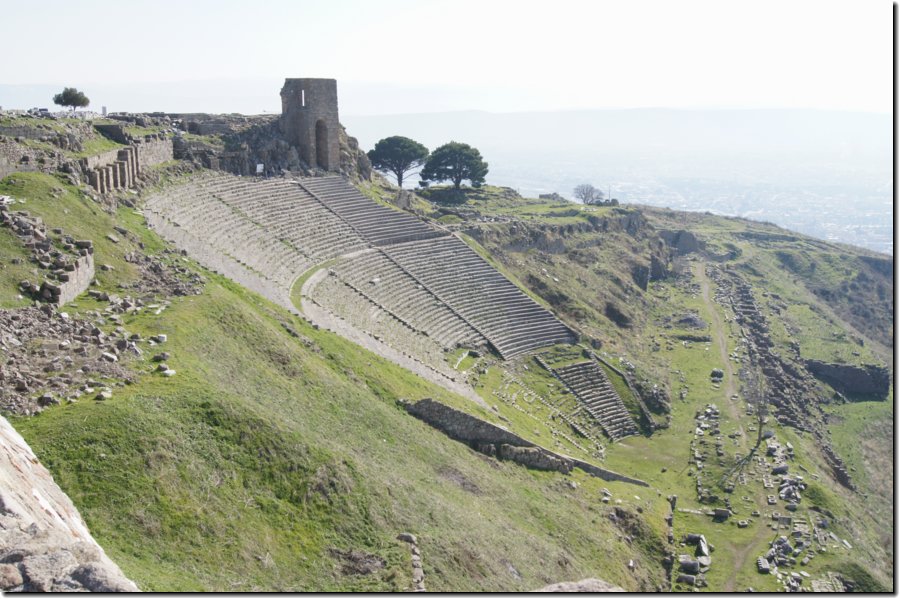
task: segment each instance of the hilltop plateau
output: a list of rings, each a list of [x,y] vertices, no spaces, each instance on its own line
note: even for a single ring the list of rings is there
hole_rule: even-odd
[[[397,190],[375,173],[354,139],[336,130],[329,169],[315,167],[280,133],[273,117],[156,114],[88,121],[4,116],[0,121],[0,335],[0,408],[73,503],[106,555],[143,590],[521,591],[595,577],[629,591],[890,590],[893,576],[893,258],[819,240],[756,221],[633,205],[587,206],[563,200],[523,198],[509,188]],[[8,588],[35,589],[27,564],[10,543],[0,558],[21,574]]]

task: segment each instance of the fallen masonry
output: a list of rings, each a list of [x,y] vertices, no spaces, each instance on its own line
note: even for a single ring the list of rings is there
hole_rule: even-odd
[[[52,303],[58,306],[69,302],[86,289],[94,278],[93,246],[91,240],[76,240],[59,229],[49,232],[39,217],[33,217],[26,211],[10,211],[6,204],[0,203],[0,226],[7,227],[13,230],[25,247],[31,249],[31,261],[44,271],[45,280],[39,284],[28,281],[22,281],[19,286],[21,292],[37,300]]]
[[[766,377],[766,387],[769,392],[768,402],[773,414],[781,424],[812,433],[835,477],[841,484],[852,490],[856,488],[843,461],[834,451],[822,424],[822,411],[819,386],[804,364],[784,357],[773,351],[774,343],[771,338],[766,317],[758,305],[751,285],[735,272],[709,265],[707,269],[708,276],[717,283],[716,300],[734,312],[734,320],[740,328],[743,344],[747,353],[746,363],[742,365],[742,370],[757,369]]]
[[[410,533],[404,532],[397,535],[397,540],[407,543],[409,546],[411,555],[412,577],[412,591],[417,592],[426,592],[425,583],[425,574],[422,562],[421,553],[418,544],[417,537]]]
[[[129,340],[125,330],[107,334],[95,324],[100,320],[107,321],[98,314],[94,321],[71,317],[64,313],[57,313],[46,305],[46,309],[28,308],[13,310],[0,310],[0,349],[4,352],[6,360],[0,372],[0,408],[18,414],[31,415],[60,400],[73,401],[98,387],[96,379],[116,380],[123,384],[130,382],[134,376],[119,363],[119,358],[140,351],[137,345]],[[119,349],[116,343],[125,341],[124,349]],[[53,396],[52,400],[42,399],[49,395]]]

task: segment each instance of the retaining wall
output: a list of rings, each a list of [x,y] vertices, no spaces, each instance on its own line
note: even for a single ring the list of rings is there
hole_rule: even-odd
[[[625,482],[642,486],[649,486],[646,482],[611,471],[580,460],[558,454],[526,440],[503,428],[427,398],[414,403],[405,401],[400,402],[407,412],[441,431],[455,440],[464,442],[480,452],[517,462],[527,467],[545,470],[554,470],[564,473],[570,472],[573,467],[577,467],[594,476],[604,480]]]
[[[890,387],[890,374],[887,368],[871,365],[856,366],[852,365],[827,363],[811,359],[805,361],[806,370],[841,391],[850,393],[873,394],[886,397]]]
[[[58,305],[62,305],[71,301],[86,290],[94,279],[95,275],[95,268],[93,255],[89,253],[78,258],[74,264],[75,269],[68,274],[70,280],[60,283],[60,293]]]
[[[106,193],[119,189],[130,188],[145,168],[174,159],[173,143],[171,139],[161,138],[150,138],[152,139],[136,140],[132,145],[81,159],[82,169],[88,173],[88,183],[99,193]]]

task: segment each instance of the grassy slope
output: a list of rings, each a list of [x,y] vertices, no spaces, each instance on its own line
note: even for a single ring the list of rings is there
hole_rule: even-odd
[[[567,316],[591,336],[602,340],[611,358],[623,355],[670,389],[673,405],[671,428],[649,438],[633,437],[608,447],[606,463],[614,470],[630,473],[680,498],[680,506],[697,507],[694,478],[688,474],[695,410],[714,402],[723,410],[723,433],[743,428],[745,436],[736,443],[726,438],[724,463],[708,462],[706,485],[714,484],[739,452],[746,454],[753,419],[743,414],[744,401],[731,402],[725,389],[710,385],[709,371],[725,366],[714,343],[681,343],[675,336],[683,333],[700,335],[712,332],[664,328],[661,320],[695,311],[708,324],[719,307],[706,305],[696,287],[670,282],[654,282],[648,292],[639,291],[628,271],[648,248],[622,231],[598,235],[563,235],[568,251],[553,255],[522,248],[520,242],[503,232],[503,226],[481,224],[483,245],[521,281],[542,280],[538,293],[568,298],[578,309]],[[853,363],[891,362],[879,341],[859,342],[863,337],[842,319],[840,313],[810,290],[813,285],[842,288],[836,272],[855,275],[861,267],[852,250],[803,238],[777,242],[746,238],[743,233],[786,234],[774,226],[705,215],[652,210],[644,212],[654,227],[677,229],[688,228],[701,236],[713,253],[722,254],[735,249],[739,258],[731,262],[759,289],[777,293],[781,299],[761,295],[757,298],[767,313],[780,354],[788,355],[786,344],[793,339],[800,344],[801,356]],[[893,410],[889,402],[869,402],[836,407],[832,436],[836,447],[855,469],[854,476],[864,491],[878,497],[878,506],[859,510],[860,499],[832,481],[811,437],[772,424],[780,438],[791,441],[798,449],[798,462],[821,478],[823,484],[806,499],[801,515],[812,505],[830,507],[839,517],[834,531],[858,547],[853,559],[838,550],[803,567],[814,574],[830,567],[842,572],[869,566],[886,585],[892,572],[890,544],[883,541],[893,499],[889,465],[893,454],[889,443]],[[711,590],[754,588],[760,590],[777,589],[774,578],[755,574],[755,556],[761,554],[774,533],[763,519],[742,530],[733,521],[717,525],[705,517],[677,513],[676,538],[687,532],[704,532],[717,547],[716,563],[708,576]],[[784,258],[777,254],[795,246],[822,265],[817,270],[830,276],[810,282],[801,272],[785,272]],[[756,507],[766,512],[763,488],[738,486],[731,499],[742,519]],[[602,314],[602,305],[611,297],[632,317],[632,328],[619,328]],[[488,195],[475,205],[483,216],[509,214],[509,198]],[[523,221],[536,220],[545,225],[566,225],[568,217],[558,220],[547,212],[539,217],[530,206],[537,201],[526,200],[524,210],[532,213]],[[725,353],[738,349],[739,332],[732,324],[726,324]],[[681,388],[689,389],[686,401],[676,399]],[[874,466],[862,466],[865,459]]]
[[[393,538],[404,529],[419,535],[429,590],[528,589],[553,581],[599,576],[631,589],[658,584],[663,501],[647,489],[634,499],[634,487],[591,479],[581,474],[565,477],[486,459],[400,411],[397,398],[432,397],[475,412],[476,407],[327,332],[317,330],[228,281],[206,272],[209,282],[202,296],[178,298],[160,315],[124,316],[125,328],[145,335],[167,333],[168,364],[179,373],[169,380],[152,374],[149,360],[132,363],[147,373],[131,386],[117,389],[112,400],[100,403],[88,400],[47,410],[38,417],[12,420],[78,507],[96,537],[115,561],[146,590],[348,589],[397,590],[409,585],[408,549]],[[0,186],[4,193],[28,198],[27,207],[50,224],[95,241],[97,262],[115,265],[112,273],[98,273],[99,287],[111,290],[134,275],[122,258],[132,242],[113,244],[102,239],[114,222],[130,229],[154,251],[162,246],[130,211],[111,217],[53,177],[28,173]],[[630,505],[640,505],[650,526],[633,546],[625,541],[598,500],[603,485]],[[388,567],[372,577],[344,576],[329,548],[365,550],[385,557]],[[11,302],[17,277],[0,273],[3,302]],[[81,298],[68,312],[84,312],[96,305]],[[288,321],[304,338],[291,338],[280,325]],[[58,200],[48,195],[54,187],[64,189]],[[631,558],[640,566],[632,573],[626,566]]]

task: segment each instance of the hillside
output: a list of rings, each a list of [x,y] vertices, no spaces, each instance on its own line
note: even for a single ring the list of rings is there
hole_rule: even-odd
[[[892,457],[892,374],[893,259],[857,248],[822,242],[769,225],[745,220],[637,206],[584,207],[564,202],[522,199],[510,190],[492,188],[471,194],[465,202],[438,203],[438,209],[457,223],[452,226],[483,245],[500,266],[557,309],[565,321],[582,332],[603,357],[627,371],[640,388],[657,424],[668,427],[647,438],[631,438],[607,448],[607,462],[614,469],[625,469],[670,492],[715,503],[725,502],[743,518],[753,511],[744,501],[765,505],[768,492],[753,496],[751,478],[735,469],[732,453],[744,455],[758,430],[752,396],[764,396],[770,416],[766,425],[783,445],[790,440],[802,475],[822,483],[828,499],[812,507],[839,506],[856,541],[854,552],[867,551],[867,561],[892,572],[893,557],[880,523],[890,516],[893,480],[887,475]],[[716,442],[717,464],[710,464],[701,437],[691,437],[697,426],[695,415],[709,403],[718,405],[723,436]],[[760,324],[740,320],[744,304],[732,303],[739,290],[748,295]],[[760,590],[758,577],[740,574],[723,582],[728,589],[741,580]],[[735,551],[744,558],[763,538],[736,542]],[[834,482],[845,465],[856,493]],[[658,447],[683,448],[660,457]],[[714,368],[725,371],[722,379],[709,378]],[[855,392],[877,379],[881,382],[863,393]],[[702,473],[703,488],[689,481]],[[696,450],[703,460],[683,460]],[[779,427],[771,416],[795,426]],[[878,499],[859,504],[859,495]],[[745,479],[752,489],[733,483]]]
[[[0,407],[71,499],[106,553],[142,590],[404,590],[422,586],[433,591],[530,590],[557,582],[599,577],[629,591],[817,588],[888,589],[893,575],[891,505],[893,261],[885,256],[817,240],[753,221],[627,205],[594,207],[520,197],[513,190],[490,187],[455,196],[437,188],[411,198],[381,183],[320,178],[253,182],[173,160],[146,168],[136,187],[98,197],[68,175],[18,171],[0,181],[0,194],[16,198],[4,213],[29,216],[56,260],[87,247],[97,268],[94,284],[58,310],[37,311],[22,284],[52,272],[61,286],[70,271],[41,263],[41,243],[24,246],[21,223],[0,227],[0,340],[8,368],[0,382]],[[482,422],[459,427],[430,425],[410,406],[425,398]],[[757,573],[757,560],[780,534],[805,543],[794,555],[769,555],[780,575]],[[503,441],[453,440],[487,427]],[[532,344],[521,322],[547,337]]]
[[[90,394],[43,410],[37,417],[12,417],[12,421],[78,507],[95,536],[113,560],[144,590],[356,589],[401,590],[410,586],[409,548],[395,538],[403,531],[417,535],[430,590],[530,589],[561,580],[588,578],[599,572],[631,589],[653,589],[664,583],[662,514],[645,525],[633,510],[662,511],[657,498],[634,499],[628,486],[575,474],[565,478],[487,459],[402,412],[397,399],[430,397],[471,410],[473,405],[422,381],[382,359],[313,326],[213,273],[201,271],[204,282],[200,295],[155,297],[165,311],[147,309],[110,319],[107,303],[85,296],[65,307],[71,319],[83,319],[112,333],[117,324],[145,338],[165,333],[166,362],[176,376],[161,377],[150,358],[153,350],[127,361],[129,381],[102,380],[113,389],[111,400],[95,401]],[[198,266],[171,253],[128,207],[108,215],[75,188],[47,174],[18,174],[4,180],[0,193],[27,200],[24,206],[51,227],[60,226],[97,240],[96,261],[114,265],[93,289],[126,296],[128,285],[142,279],[125,257],[137,251],[195,272]],[[607,517],[612,510],[595,502],[603,486],[626,502],[618,506],[630,528]],[[4,259],[4,302],[13,304],[21,273]],[[129,232],[119,243],[101,243],[116,225]],[[623,540],[635,525],[642,532],[639,543]],[[6,245],[16,241],[6,228],[0,231]],[[629,559],[641,565],[629,570]]]

